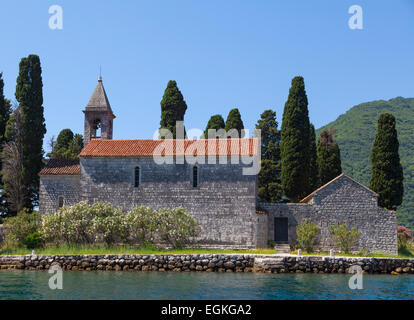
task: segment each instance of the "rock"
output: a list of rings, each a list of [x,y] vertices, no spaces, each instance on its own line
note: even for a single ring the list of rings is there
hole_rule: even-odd
[[[233,262],[229,261],[224,263],[224,267],[227,269],[232,269],[236,266],[235,265]]]

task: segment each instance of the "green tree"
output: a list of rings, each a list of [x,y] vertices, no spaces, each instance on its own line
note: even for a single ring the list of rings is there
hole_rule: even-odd
[[[317,151],[317,158],[318,176],[319,186],[323,185],[335,178],[342,173],[340,151],[338,144],[334,140],[335,133],[335,129],[329,129],[321,132],[320,136],[318,140]]]
[[[33,206],[37,204],[38,198],[39,178],[38,174],[43,166],[43,138],[46,131],[44,115],[42,88],[43,87],[41,74],[42,72],[40,60],[37,55],[30,55],[26,58],[22,58],[19,67],[19,74],[17,80],[16,91],[15,95],[18,102],[22,115],[23,169],[22,175],[25,188],[25,207],[32,211]]]
[[[75,134],[69,129],[63,129],[59,134],[55,145],[51,153],[47,154],[50,158],[59,159],[76,159],[78,155],[83,148],[83,136],[79,134]]]
[[[318,188],[318,175],[317,154],[316,139],[315,132],[315,128],[313,124],[310,124],[310,135],[309,139],[310,139],[309,151],[310,165],[309,186],[308,193],[310,193],[314,191],[314,190]]]
[[[308,223],[304,220],[301,224],[296,227],[297,239],[298,247],[303,250],[304,250],[308,253],[312,253],[314,250],[316,244],[317,236],[318,232],[319,234],[320,228],[316,224],[312,222]]]
[[[294,202],[298,202],[303,197],[304,197],[309,189],[310,162],[309,155],[309,143],[310,127],[308,111],[308,101],[303,77],[298,76],[293,78],[287,101],[284,108],[281,131],[281,142],[280,146],[281,154],[281,169],[282,185],[284,192],[289,199]]]
[[[10,100],[9,100],[4,97],[4,82],[2,78],[2,73],[0,73],[0,148],[6,140],[5,137],[5,133],[7,122],[8,121],[11,114],[11,105]]]
[[[9,100],[4,97],[4,86],[3,75],[4,74],[0,73],[0,155],[3,149],[3,145],[6,141],[5,134],[7,122],[9,119],[11,112],[11,105]],[[3,191],[0,196],[0,210],[4,213],[6,209],[4,208],[5,204],[5,200]],[[0,189],[3,189],[3,182],[1,174],[0,175]],[[1,156],[0,159],[0,173],[1,171],[2,167]]]
[[[341,225],[339,224],[332,226],[329,228],[334,241],[334,245],[340,248],[343,253],[347,254],[351,253],[352,248],[356,245],[361,235],[361,232],[358,232],[355,227],[350,228],[352,229],[347,228],[345,223]]]
[[[208,132],[208,130],[213,129],[217,131],[221,130],[220,129],[224,130],[225,129],[225,125],[224,120],[221,115],[217,114],[218,115],[213,115],[209,120],[207,124],[206,128],[204,132],[204,136],[206,139],[209,138],[213,138],[215,137],[209,137]],[[224,137],[224,133],[222,130],[221,132],[217,132],[215,138],[218,138]]]
[[[244,137],[244,125],[239,111],[236,107],[230,111],[226,120],[225,127],[226,132],[228,132],[232,129],[238,130],[237,131],[240,138]]]
[[[258,195],[261,201],[270,202],[278,202],[282,197],[283,193],[280,178],[280,150],[279,146],[280,142],[280,132],[278,129],[278,124],[276,118],[276,113],[272,110],[265,110],[262,114],[256,125],[256,129],[261,130],[261,169],[258,178]]]
[[[173,134],[173,138],[176,138],[176,121],[184,121],[184,117],[187,107],[187,105],[184,99],[182,94],[177,86],[176,81],[170,80],[167,85],[161,103],[161,114],[160,129],[167,129]],[[166,135],[160,135],[161,138],[166,138]]]
[[[379,195],[378,201],[380,206],[394,211],[402,202],[403,196],[403,170],[400,162],[399,151],[399,143],[395,126],[395,117],[389,113],[385,113],[380,115],[378,122],[378,128],[371,152],[372,174],[369,187]]]

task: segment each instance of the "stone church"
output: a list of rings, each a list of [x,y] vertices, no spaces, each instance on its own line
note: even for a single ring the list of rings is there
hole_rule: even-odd
[[[45,213],[53,213],[63,206],[69,206],[82,200],[108,202],[127,210],[139,205],[150,206],[156,209],[167,207],[185,207],[203,228],[198,242],[202,247],[244,249],[284,244],[293,247],[296,239],[296,226],[305,220],[315,222],[320,228],[318,243],[321,250],[326,251],[334,247],[329,231],[330,225],[346,223],[350,227],[354,227],[362,233],[354,251],[365,250],[397,255],[396,213],[379,207],[376,193],[347,176],[343,174],[313,192],[299,203],[259,203],[257,196],[257,175],[243,175],[244,163],[200,161],[194,164],[175,160],[171,163],[157,164],[152,155],[162,140],[113,140],[113,124],[115,117],[100,77],[84,112],[84,136],[85,146],[77,160],[62,160],[50,159],[40,174],[39,211]],[[231,156],[254,156],[259,153],[257,138],[244,138],[237,141],[236,147],[232,146],[233,139],[221,139],[217,148],[209,148],[205,140],[174,140],[174,148],[165,152],[179,157],[184,151],[197,145],[198,157],[229,159]],[[184,150],[179,149],[177,144],[182,144]]]

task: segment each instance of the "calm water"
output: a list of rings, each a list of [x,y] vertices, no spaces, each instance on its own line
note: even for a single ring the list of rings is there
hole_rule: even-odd
[[[363,290],[352,290],[347,286],[350,275],[338,274],[319,275],[313,274],[283,274],[223,273],[173,273],[151,272],[146,273],[134,272],[63,272],[63,290],[51,290],[48,285],[48,281],[51,274],[43,271],[9,271],[0,271],[0,299],[414,299],[414,276],[370,275],[364,275]]]

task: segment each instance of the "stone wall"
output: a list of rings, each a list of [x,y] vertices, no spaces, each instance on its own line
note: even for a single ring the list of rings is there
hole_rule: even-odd
[[[414,274],[414,259],[338,257],[274,255],[198,254],[186,255],[181,255],[36,255],[14,256],[0,256],[0,269],[48,270],[53,265],[58,265],[65,271],[90,271],[94,270],[107,271],[162,271],[185,272],[195,271],[216,272],[255,272],[278,273],[347,273],[352,265],[359,265],[365,273],[371,273]]]
[[[82,200],[109,202],[116,206],[121,206],[124,210],[128,210],[135,206],[150,206],[156,209],[167,207],[171,208],[184,207],[196,220],[202,228],[202,232],[197,242],[204,247],[229,248],[255,248],[257,243],[256,235],[257,225],[255,210],[256,204],[256,176],[242,175],[243,165],[233,164],[198,164],[199,178],[199,184],[195,189],[192,184],[192,166],[188,164],[156,164],[152,157],[143,157],[97,158],[81,158],[81,188]],[[134,168],[140,166],[141,178],[139,187],[134,187]]]
[[[55,213],[58,209],[58,200],[59,196],[63,196],[65,206],[70,206],[80,201],[80,185],[79,176],[71,176],[69,175],[65,176],[40,176],[39,197],[40,198],[39,205],[39,211],[43,213]]]
[[[366,250],[371,253],[384,253],[394,255],[398,254],[396,213],[382,208],[377,205],[377,197],[375,193],[345,176],[343,176],[316,192],[308,203],[290,203],[286,204],[268,203],[259,203],[260,207],[269,212],[268,221],[268,240],[274,240],[274,217],[287,217],[289,225],[288,235],[291,245],[295,245],[296,235],[296,228],[303,220],[315,222],[321,229],[317,239],[319,249],[325,252],[334,247],[329,227],[333,225],[346,223],[349,228],[355,227],[361,234],[359,241],[353,249],[355,252]]]
[[[355,227],[361,234],[359,241],[354,250],[367,250],[370,252],[383,252],[389,254],[398,254],[397,233],[397,226],[396,213],[382,208],[378,206],[376,194],[345,176],[343,176],[314,195],[312,202],[318,222],[321,227],[321,247],[326,250],[334,245],[329,230],[330,225],[346,223],[350,227]]]

